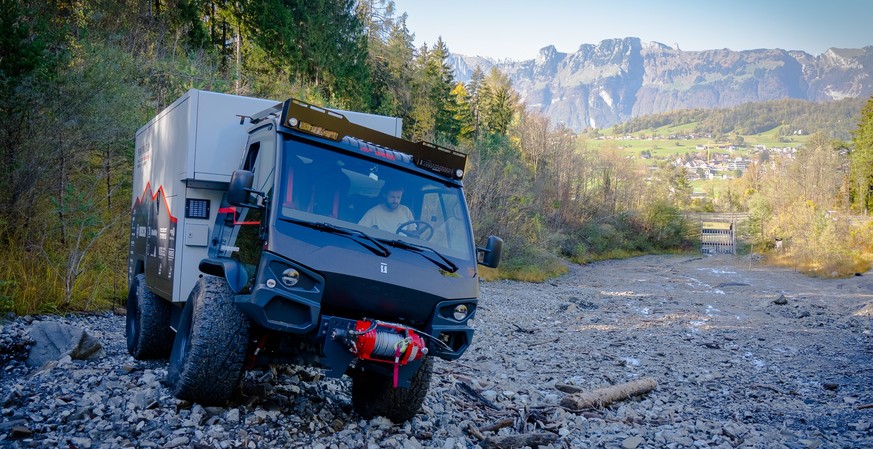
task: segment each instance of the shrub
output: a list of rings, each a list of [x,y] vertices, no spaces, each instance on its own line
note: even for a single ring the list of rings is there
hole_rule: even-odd
[[[483,270],[485,279],[512,279],[530,282],[541,282],[547,279],[558,276],[567,272],[566,263],[556,255],[539,246],[517,239],[509,239],[504,246],[501,264],[496,273]]]

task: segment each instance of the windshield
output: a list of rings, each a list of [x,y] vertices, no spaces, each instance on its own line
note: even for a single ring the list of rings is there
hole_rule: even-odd
[[[278,179],[279,195],[276,202],[279,218],[329,224],[365,233],[373,238],[387,241],[398,240],[428,247],[444,255],[470,261],[473,256],[469,224],[461,189],[453,185],[417,175],[369,160],[294,141],[286,141],[282,159],[283,167]]]

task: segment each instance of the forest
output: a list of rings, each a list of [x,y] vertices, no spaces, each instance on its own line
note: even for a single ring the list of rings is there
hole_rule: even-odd
[[[867,100],[848,136],[817,133],[795,158],[763,161],[738,179],[725,196],[693,204],[683,168],[665,164],[647,171],[612,146],[589,148],[585,134],[578,135],[525,108],[504,73],[478,70],[468,83],[457,83],[447,62],[450,49],[442,40],[416,47],[404,15],[397,15],[391,0],[0,0],[0,24],[3,28],[0,62],[0,154],[6,170],[0,180],[0,312],[31,313],[102,310],[119,304],[127,294],[127,260],[134,134],[149,118],[190,88],[281,100],[290,97],[325,106],[403,117],[405,138],[452,146],[469,155],[465,187],[477,237],[500,234],[506,241],[501,269],[482,274],[538,282],[566,271],[566,262],[583,263],[597,259],[695,248],[695,226],[683,217],[692,209],[749,211],[748,237],[759,250],[765,250],[776,235],[789,241],[781,256],[816,273],[839,274],[869,266],[873,231],[867,221],[852,219],[873,207],[873,102]],[[721,132],[762,130],[774,122],[765,116],[721,126]],[[641,119],[626,127],[656,126]],[[815,114],[797,115],[811,122]]]
[[[690,110],[680,110],[634,118],[622,124],[613,127],[612,131],[618,135],[653,129],[667,125],[673,126],[693,124],[692,132],[699,134],[710,134],[716,137],[732,134],[741,135],[757,134],[779,128],[780,132],[791,132],[800,131],[811,132],[828,130],[832,137],[848,141],[857,124],[854,120],[863,106],[866,99],[856,98],[846,98],[830,102],[818,103],[795,99],[784,99],[744,104],[731,108],[715,110],[696,109]]]

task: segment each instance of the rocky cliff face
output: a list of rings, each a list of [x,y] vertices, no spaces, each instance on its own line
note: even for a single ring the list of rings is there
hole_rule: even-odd
[[[856,49],[831,49],[817,57],[804,52],[775,49],[684,51],[655,42],[643,43],[637,38],[605,40],[596,45],[584,44],[574,53],[561,53],[552,46],[542,48],[536,59],[524,61],[495,61],[487,58],[453,55],[451,60],[458,80],[467,81],[477,65],[486,71],[495,66],[510,77],[528,107],[547,113],[555,123],[563,123],[575,130],[608,127],[638,116],[679,109],[731,107],[744,103],[786,98],[794,98],[820,102],[851,97],[865,97],[873,94],[873,46]]]

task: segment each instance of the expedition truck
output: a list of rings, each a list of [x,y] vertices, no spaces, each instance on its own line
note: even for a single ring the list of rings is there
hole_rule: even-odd
[[[321,367],[332,377],[351,376],[353,408],[365,418],[382,415],[398,423],[409,419],[419,410],[431,382],[433,359],[457,360],[471,344],[478,291],[477,264],[497,267],[503,242],[492,235],[484,248],[476,248],[462,186],[466,159],[462,153],[427,143],[400,139],[400,119],[316,107],[293,99],[282,102],[190,90],[137,131],[130,236],[126,335],[128,350],[136,359],[170,358],[166,382],[176,397],[205,404],[222,404],[230,398],[247,369],[277,363],[306,364]],[[408,220],[386,229],[360,224],[365,212],[386,202],[387,189],[400,190]]]

